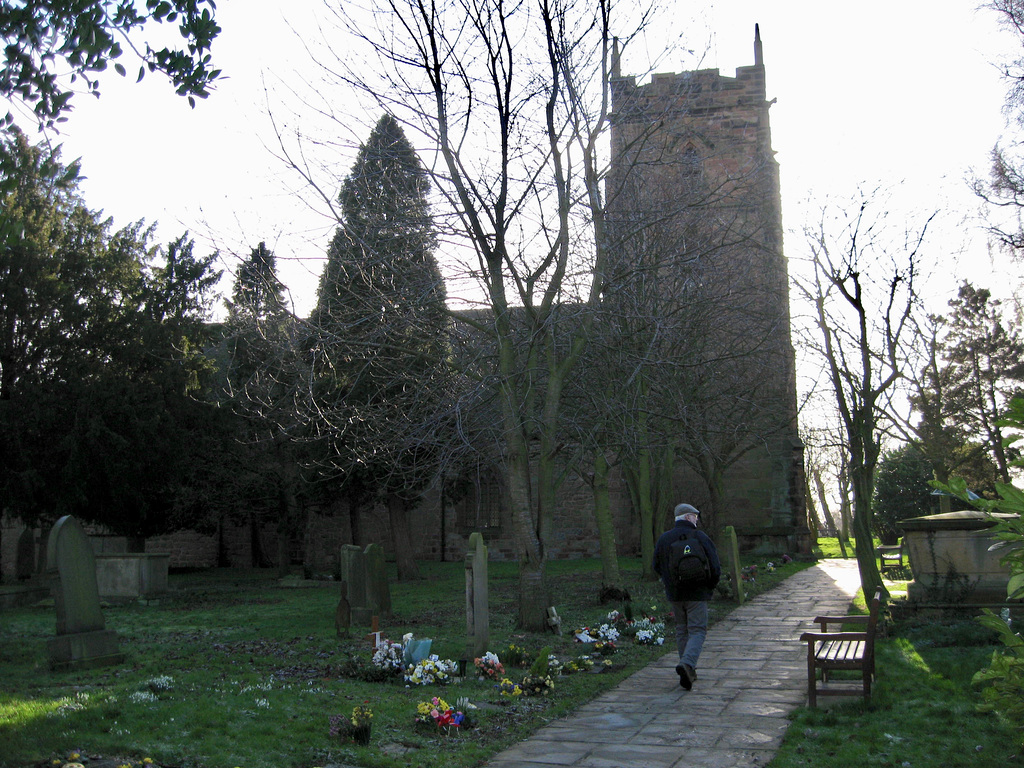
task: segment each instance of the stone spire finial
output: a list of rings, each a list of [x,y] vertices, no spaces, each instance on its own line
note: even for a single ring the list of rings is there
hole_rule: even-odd
[[[759,25],[755,23],[754,57],[754,66],[763,66],[763,53],[762,44],[759,31]]]
[[[612,42],[611,65],[611,78],[617,78],[621,76],[621,74],[619,40],[616,36]]]

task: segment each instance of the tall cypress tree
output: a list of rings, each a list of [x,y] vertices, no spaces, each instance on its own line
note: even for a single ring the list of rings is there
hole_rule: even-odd
[[[350,491],[374,489],[375,500],[385,501],[389,510],[401,578],[413,578],[417,572],[411,553],[407,513],[436,470],[438,432],[435,421],[447,389],[447,316],[444,284],[434,254],[436,238],[428,200],[430,181],[412,146],[394,117],[384,114],[361,149],[339,195],[343,219],[330,244],[327,263],[319,285],[317,306],[311,319],[315,334],[313,356],[315,409],[329,448],[328,459],[344,476]]]

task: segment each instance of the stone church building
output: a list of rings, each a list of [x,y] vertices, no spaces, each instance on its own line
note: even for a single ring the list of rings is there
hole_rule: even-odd
[[[783,251],[779,170],[772,148],[761,39],[755,27],[754,62],[725,77],[716,69],[656,75],[642,85],[620,72],[617,51],[612,67],[611,167],[605,191],[618,254],[605,301],[659,313],[659,332],[677,341],[667,349],[665,369],[654,380],[679,396],[668,423],[679,424],[679,444],[689,460],[673,462],[672,502],[657,512],[668,526],[671,507],[679,501],[716,508],[711,533],[728,524],[736,529],[742,549],[806,554],[812,545],[805,506],[802,444],[798,438],[794,355],[790,335],[788,272]],[[413,541],[418,559],[462,560],[470,533],[481,531],[493,559],[515,558],[512,525],[495,475],[482,466],[467,482],[470,491],[454,502],[439,492],[429,492],[412,515]],[[171,552],[171,567],[252,566],[255,537],[264,553],[278,552],[273,523],[258,532],[225,520],[215,535],[182,532],[145,541],[146,552]],[[546,550],[552,559],[599,555],[591,488],[571,479],[561,487],[555,537]],[[292,560],[314,574],[335,572],[341,546],[351,540],[349,522],[311,510],[302,540],[289,542]],[[611,497],[619,554],[639,554],[638,515],[623,477],[612,475]],[[360,512],[361,546],[374,541],[392,547],[385,509]],[[5,576],[14,575],[20,530],[4,526],[0,556]],[[114,540],[97,543],[105,551],[115,551],[127,544]]]

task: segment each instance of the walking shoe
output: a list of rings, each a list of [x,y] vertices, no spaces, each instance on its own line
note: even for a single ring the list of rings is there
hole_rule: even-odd
[[[697,678],[697,674],[694,668],[690,665],[684,664],[684,668],[687,676],[692,684]]]
[[[687,665],[680,663],[675,669],[680,679],[678,684],[686,690],[691,690],[692,686],[692,679],[688,670],[692,670],[692,668]]]

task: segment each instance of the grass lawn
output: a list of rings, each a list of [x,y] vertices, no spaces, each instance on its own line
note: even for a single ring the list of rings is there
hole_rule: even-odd
[[[106,626],[118,632],[128,657],[123,666],[69,673],[48,670],[44,641],[55,633],[55,615],[52,606],[5,611],[0,626],[0,768],[59,765],[76,755],[114,760],[113,765],[151,763],[186,768],[308,768],[332,764],[461,768],[475,765],[549,721],[566,714],[672,648],[670,624],[667,647],[640,645],[623,635],[613,656],[597,658],[593,670],[554,677],[554,690],[543,696],[502,696],[494,685],[471,676],[453,685],[407,687],[400,678],[375,682],[369,642],[357,637],[339,641],[333,624],[338,587],[283,588],[272,571],[221,570],[171,576],[173,598],[155,606],[125,605],[105,608]],[[550,585],[566,634],[528,635],[515,632],[517,568],[512,562],[490,564],[490,649],[506,660],[511,643],[524,649],[528,665],[546,646],[564,664],[594,649],[572,640],[571,629],[603,624],[609,611],[623,606],[597,603],[601,567],[596,559],[550,562]],[[464,564],[424,562],[421,581],[392,585],[394,618],[381,626],[385,637],[400,643],[405,632],[434,641],[431,650],[443,659],[459,660],[465,648]],[[440,696],[453,706],[463,699],[479,707],[471,711],[476,727],[455,730],[450,736],[414,722],[419,703]],[[640,560],[624,557],[621,562],[636,618],[647,615],[664,622],[667,605],[659,583],[640,581]],[[373,709],[371,741],[364,747],[329,733],[330,715],[350,716],[356,705]],[[755,591],[765,590],[807,564],[794,562],[767,573],[764,557],[747,561],[759,565]],[[712,602],[712,621],[732,608],[732,602]],[[529,670],[509,668],[506,676],[518,682]]]
[[[186,768],[305,768],[333,765],[383,767],[412,765],[463,768],[476,765],[551,720],[563,716],[670,649],[672,626],[667,626],[669,647],[637,645],[624,636],[608,670],[557,676],[548,696],[503,697],[491,683],[469,678],[448,686],[407,687],[399,680],[373,683],[368,642],[336,639],[333,622],[337,585],[300,589],[282,587],[272,572],[224,570],[172,576],[173,599],[156,606],[129,605],[105,608],[107,626],[120,634],[127,661],[121,666],[76,673],[53,673],[46,666],[45,640],[54,634],[53,608],[28,608],[3,612],[0,622],[0,768],[53,768],[78,755],[105,766],[153,764]],[[898,768],[945,768],[1020,765],[1022,732],[975,708],[979,698],[969,683],[974,672],[987,664],[995,647],[992,637],[969,616],[900,614],[898,597],[895,621],[886,620],[887,635],[878,643],[878,677],[872,701],[826,699],[818,710],[797,709],[785,741],[769,768],[891,766]],[[505,661],[510,643],[524,648],[530,660],[547,647],[565,663],[593,649],[570,640],[569,629],[599,625],[616,605],[597,604],[600,564],[595,560],[551,562],[550,583],[567,635],[524,635],[514,631],[516,565],[490,564],[491,648]],[[381,628],[395,642],[408,632],[433,640],[432,650],[444,658],[459,659],[465,644],[464,565],[424,562],[421,581],[392,585],[395,617]],[[414,723],[418,703],[434,697],[474,703],[475,727],[447,734]],[[621,559],[635,612],[664,619],[666,604],[659,584],[640,582],[640,561]],[[330,715],[349,716],[356,705],[370,707],[374,713],[370,745],[361,746],[328,733]],[[769,573],[764,557],[745,561],[759,566],[753,592],[766,590],[807,563],[790,563]],[[735,607],[725,600],[712,603],[712,622]],[[519,681],[528,670],[508,668],[507,677]],[[833,555],[834,541],[823,541],[821,554]],[[904,585],[887,581],[896,598]]]

